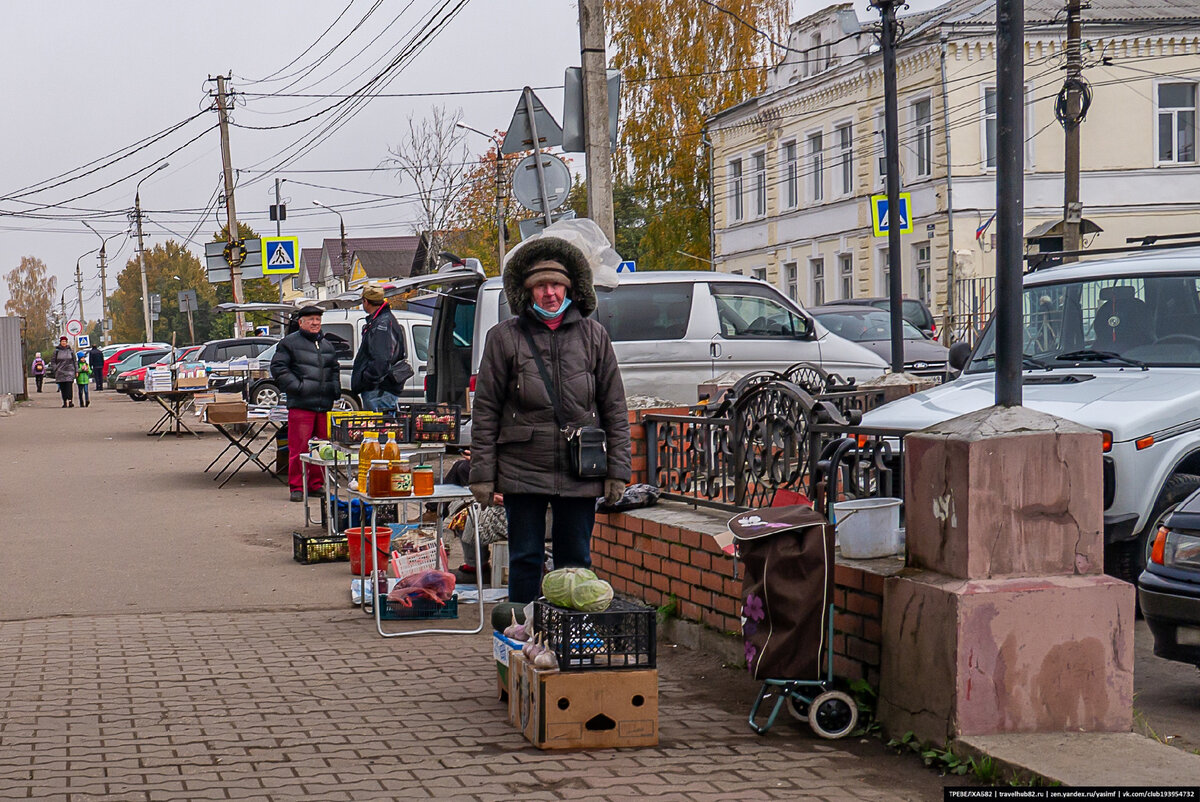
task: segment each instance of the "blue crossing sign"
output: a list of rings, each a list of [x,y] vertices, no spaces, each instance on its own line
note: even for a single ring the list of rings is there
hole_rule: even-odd
[[[636,272],[636,261],[628,260],[619,263],[616,272],[620,273],[623,272],[627,272],[631,273]]]
[[[262,270],[264,275],[274,275],[298,273],[300,268],[299,261],[299,250],[298,237],[262,237]]]
[[[888,199],[886,195],[873,195],[871,199],[872,221],[874,236],[879,237],[887,236],[889,228]],[[900,234],[913,233],[913,223],[911,211],[911,200],[910,193],[899,193]]]

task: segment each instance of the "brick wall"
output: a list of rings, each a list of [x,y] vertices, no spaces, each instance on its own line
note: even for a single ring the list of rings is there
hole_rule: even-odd
[[[677,502],[661,502],[654,507],[622,514],[598,514],[593,539],[593,568],[619,592],[658,608],[676,601],[676,617],[740,638],[741,566],[735,576],[735,560],[721,551],[712,536],[726,530],[727,513],[696,508]],[[874,686],[878,686],[880,651],[882,598],[884,577],[901,569],[902,560],[839,560],[835,572],[835,675],[847,679],[865,679]]]

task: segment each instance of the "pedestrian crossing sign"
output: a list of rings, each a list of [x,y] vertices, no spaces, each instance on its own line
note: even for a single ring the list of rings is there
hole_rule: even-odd
[[[889,225],[889,218],[888,199],[886,195],[873,195],[871,199],[872,221],[874,237],[883,237],[888,235]],[[913,233],[913,223],[911,211],[911,198],[910,193],[899,193],[900,233],[904,234]]]
[[[299,250],[298,237],[261,237],[263,258],[262,267],[263,275],[273,275],[298,273],[300,268],[298,258]]]

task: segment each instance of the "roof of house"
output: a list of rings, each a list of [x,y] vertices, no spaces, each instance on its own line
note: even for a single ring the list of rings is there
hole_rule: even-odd
[[[321,248],[301,248],[301,264],[308,283],[315,284],[319,281],[321,257]]]
[[[352,258],[353,254],[358,251],[415,251],[420,240],[419,236],[394,236],[392,237],[363,237],[346,239],[346,252],[348,258]],[[343,265],[341,257],[341,238],[324,238],[322,245],[323,252],[328,253],[332,275],[339,278],[346,273],[349,265]]]
[[[1089,23],[1134,24],[1158,21],[1200,21],[1200,8],[1194,0],[1091,0],[1084,7],[1081,18],[1085,29]],[[973,26],[993,26],[997,23],[996,0],[952,0],[934,9],[903,16],[910,32],[914,23],[934,22],[938,24]],[[1024,21],[1027,29],[1031,26],[1043,27],[1050,25],[1065,26],[1066,18],[1065,5],[1059,0],[1024,0]]]
[[[412,236],[412,247],[404,250],[355,250],[351,257],[351,262],[358,261],[362,266],[368,278],[403,278],[411,275],[413,263],[418,251],[419,238]]]

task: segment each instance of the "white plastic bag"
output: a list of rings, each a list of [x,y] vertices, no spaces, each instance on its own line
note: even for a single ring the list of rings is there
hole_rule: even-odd
[[[593,273],[593,285],[610,289],[618,287],[619,281],[617,269],[622,259],[612,247],[604,233],[593,220],[585,218],[558,220],[540,232],[524,240],[505,255],[504,264],[505,268],[514,254],[527,244],[543,237],[556,237],[569,242],[579,248],[587,259]]]

